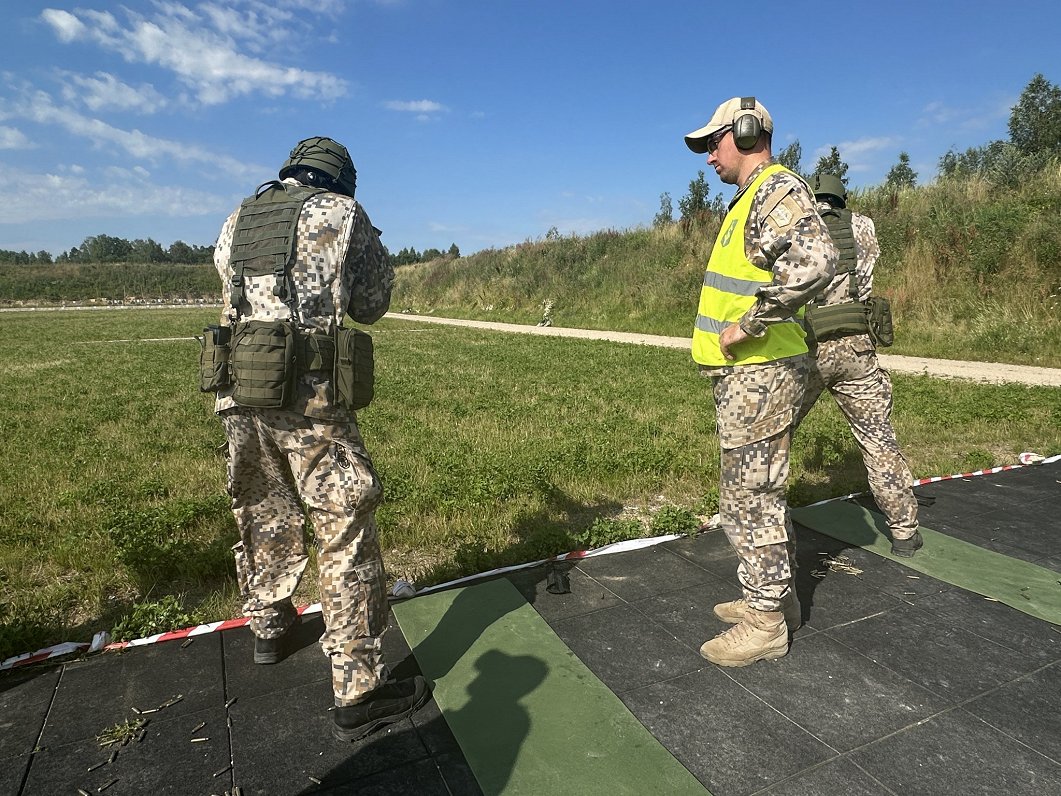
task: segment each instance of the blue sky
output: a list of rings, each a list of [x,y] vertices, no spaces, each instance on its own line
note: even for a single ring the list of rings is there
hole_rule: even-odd
[[[7,198],[0,206],[0,249],[63,252],[97,234],[211,245],[227,213],[259,184],[273,177],[295,142],[310,135],[328,135],[348,145],[358,170],[358,195],[390,250],[460,247],[462,254],[543,237],[552,226],[565,235],[650,224],[666,191],[676,206],[701,168],[708,174],[711,193],[733,194],[681,140],[730,96],[754,94],[775,119],[774,151],[800,140],[805,169],[837,145],[854,187],[877,184],[905,150],[922,183],[933,179],[940,155],[1006,137],[1010,109],[1035,73],[1061,84],[1061,4],[1050,2],[727,3],[467,0],[132,0],[127,3],[18,0],[4,11],[8,31],[0,59],[0,158]]]

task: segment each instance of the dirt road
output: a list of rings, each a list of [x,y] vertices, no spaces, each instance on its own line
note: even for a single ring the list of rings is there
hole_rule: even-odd
[[[880,354],[879,359],[882,366],[891,372],[1000,384],[1005,383],[1061,387],[1061,369],[993,363],[948,360]],[[491,330],[550,336],[591,339],[683,349],[689,349],[689,338],[671,337],[635,333],[602,331],[571,328],[529,326],[514,324],[442,318],[389,312],[386,317],[406,321],[463,326]]]

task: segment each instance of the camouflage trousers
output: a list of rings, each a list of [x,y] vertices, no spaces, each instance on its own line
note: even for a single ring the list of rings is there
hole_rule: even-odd
[[[763,611],[778,611],[782,599],[793,585],[794,560],[794,536],[785,496],[785,487],[788,475],[792,423],[801,399],[806,372],[806,356],[800,356],[759,365],[750,365],[704,373],[712,378],[721,455],[720,500],[719,512],[722,526],[738,557],[738,576],[745,600],[753,608]]]
[[[316,543],[322,613],[326,630],[319,642],[330,659],[335,705],[354,704],[387,679],[381,644],[387,620],[385,577],[373,512],[382,498],[382,488],[355,424],[321,422],[290,411],[237,409],[220,414],[229,442],[228,488],[241,541],[234,546],[237,578],[252,631],[261,638],[276,638],[285,633],[298,616],[291,601],[308,561],[304,539],[305,509],[312,523]]]
[[[823,391],[828,390],[847,419],[862,455],[867,472],[869,486],[875,500],[885,517],[893,538],[910,538],[918,528],[917,503],[912,490],[912,474],[898,445],[891,421],[892,405],[892,386],[887,372],[880,367],[873,344],[868,335],[854,335],[818,343],[816,357],[812,357],[804,398],[796,422],[798,427]]]

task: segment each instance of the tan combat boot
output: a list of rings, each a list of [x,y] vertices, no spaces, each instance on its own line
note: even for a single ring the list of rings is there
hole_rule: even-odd
[[[701,646],[700,653],[705,659],[720,666],[733,667],[742,667],[758,661],[780,658],[787,654],[789,646],[785,620],[782,611],[764,612],[748,607],[742,621]]]
[[[800,603],[794,589],[790,589],[788,594],[781,602],[781,606],[789,633],[793,633],[802,626],[802,611]],[[714,607],[713,611],[716,617],[725,622],[732,624],[736,624],[743,620],[748,607],[745,598],[740,598],[735,600],[718,604]]]

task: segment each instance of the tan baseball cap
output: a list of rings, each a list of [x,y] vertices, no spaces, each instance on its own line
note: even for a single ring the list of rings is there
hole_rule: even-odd
[[[708,123],[704,126],[686,135],[685,140],[687,145],[694,153],[703,154],[707,152],[707,140],[711,135],[725,127],[733,124],[735,119],[746,114],[752,114],[758,118],[763,129],[769,133],[773,133],[773,123],[770,115],[766,108],[753,97],[734,97],[721,104],[715,111]]]

